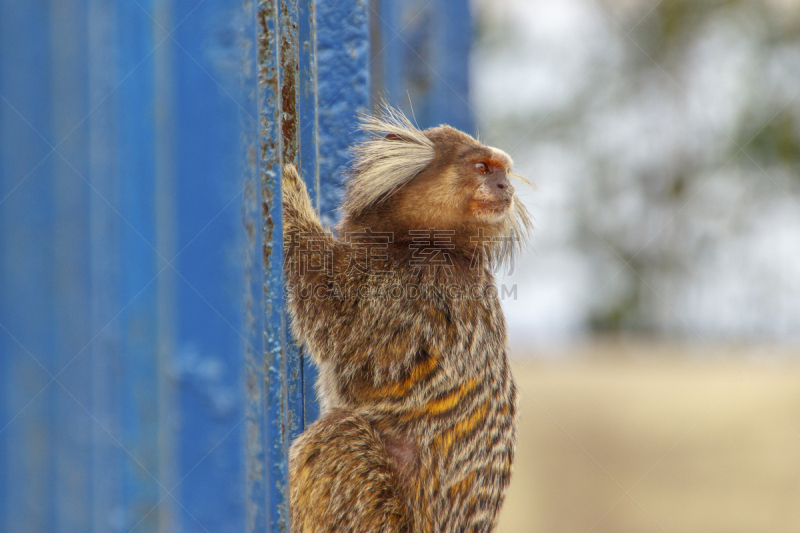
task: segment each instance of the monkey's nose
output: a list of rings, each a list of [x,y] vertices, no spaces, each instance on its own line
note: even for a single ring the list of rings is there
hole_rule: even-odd
[[[497,195],[504,198],[509,197],[514,194],[514,188],[507,178],[502,178],[494,181],[489,185],[491,190]]]
[[[491,174],[487,180],[486,184],[490,190],[494,190],[496,188],[507,193],[509,190],[513,190],[511,185],[505,173],[506,172],[497,172]]]

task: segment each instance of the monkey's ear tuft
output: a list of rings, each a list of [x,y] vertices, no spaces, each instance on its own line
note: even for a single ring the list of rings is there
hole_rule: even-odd
[[[367,134],[367,139],[353,147],[354,160],[349,179],[344,206],[344,210],[351,214],[357,214],[389,197],[396,190],[419,174],[433,159],[435,155],[434,143],[420,130],[413,125],[401,111],[383,102],[379,112],[374,115],[362,115],[360,129]]]
[[[402,111],[391,106],[385,100],[380,103],[378,110],[375,114],[361,114],[360,119],[360,129],[369,135],[371,140],[378,138],[382,140],[396,140],[426,146],[433,147],[433,143],[422,131],[415,127]]]

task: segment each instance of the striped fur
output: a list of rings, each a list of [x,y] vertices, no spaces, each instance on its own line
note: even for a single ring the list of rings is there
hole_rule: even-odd
[[[410,183],[421,171],[420,179],[436,165],[435,158],[419,171],[409,163],[415,150],[440,149],[442,134],[459,140],[460,131],[415,130],[401,114],[366,120],[365,129],[391,133],[401,139],[373,139],[355,150],[358,158],[345,202],[345,216],[337,237],[322,226],[312,209],[305,188],[293,166],[286,167],[283,180],[286,272],[293,332],[306,346],[319,368],[318,391],[323,403],[323,415],[292,444],[290,467],[292,532],[382,532],[429,533],[493,531],[511,474],[515,443],[516,390],[506,356],[505,322],[489,265],[477,267],[456,233],[448,270],[410,268],[413,253],[399,237],[385,247],[366,271],[352,268],[351,258],[357,251],[344,235],[382,222],[384,229],[402,224],[403,195],[392,194],[398,187]],[[303,256],[313,244],[326,250],[330,269],[303,269]],[[405,161],[397,163],[380,154],[382,146],[398,142]],[[392,288],[416,287],[424,296],[413,297],[408,293],[392,296]],[[527,229],[526,214],[520,218],[513,204],[507,217]],[[507,231],[515,223],[504,220],[491,231]],[[357,291],[364,286],[373,291],[369,296]],[[363,210],[376,216],[358,217]],[[477,142],[465,135],[464,143]],[[430,148],[420,135],[432,142]]]

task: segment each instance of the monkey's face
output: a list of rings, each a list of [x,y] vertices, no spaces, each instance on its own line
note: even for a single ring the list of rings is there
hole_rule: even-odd
[[[489,235],[502,234],[515,215],[515,190],[510,180],[513,162],[510,157],[501,150],[483,145],[471,136],[447,126],[442,126],[423,131],[432,142],[436,153],[430,164],[421,172],[397,191],[387,204],[393,207],[395,219],[402,218],[404,223],[417,227],[454,230],[466,240],[477,234],[480,227]]]
[[[429,171],[430,177],[421,176],[420,185],[430,188],[432,193],[426,196],[445,200],[435,207],[447,218],[469,226],[504,226],[513,208],[515,190],[510,180],[513,163],[510,157],[501,150],[483,145],[471,136],[447,126],[441,126],[424,131],[435,145],[436,155]]]
[[[465,177],[465,187],[474,189],[468,204],[469,215],[478,221],[482,221],[490,224],[503,222],[511,207],[514,197],[514,188],[509,179],[511,166],[510,157],[496,149],[488,148],[472,156],[467,157],[460,174]]]
[[[474,250],[476,238],[481,241],[484,237],[498,243],[492,252],[497,258],[508,257],[530,227],[530,219],[524,207],[516,198],[510,179],[513,175],[511,158],[501,150],[484,145],[474,138],[449,126],[441,126],[420,131],[397,112],[389,110],[384,116],[366,120],[365,129],[374,135],[369,140],[357,146],[355,171],[348,186],[344,232],[366,227],[376,231],[391,231],[395,236],[395,242],[402,247],[417,231],[433,229],[445,231],[453,238],[448,242],[466,250]]]

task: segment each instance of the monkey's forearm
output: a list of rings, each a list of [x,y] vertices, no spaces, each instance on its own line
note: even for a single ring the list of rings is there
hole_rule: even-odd
[[[313,207],[305,185],[293,165],[285,165],[282,182],[284,243],[284,271],[288,294],[287,303],[293,317],[292,324],[296,334],[301,342],[314,344],[314,332],[319,333],[342,319],[340,306],[336,305],[331,293],[335,290],[345,290],[352,280],[342,274],[343,269],[334,264],[335,260],[341,263],[346,255],[345,244],[337,240],[332,233],[324,228]],[[330,350],[314,350],[326,353]]]
[[[283,179],[283,215],[285,254],[285,274],[288,291],[287,302],[293,317],[292,324],[298,339],[310,346],[315,357],[323,359],[335,355],[343,369],[359,368],[369,361],[376,374],[384,376],[396,373],[414,357],[419,336],[414,325],[405,324],[407,307],[400,302],[371,297],[359,291],[370,279],[368,275],[355,271],[348,272],[347,263],[352,254],[348,244],[338,240],[323,227],[312,205],[304,184],[293,165],[286,165]],[[335,348],[330,345],[330,330],[351,331],[346,340],[340,340]],[[399,307],[387,317],[381,310],[387,304]]]

